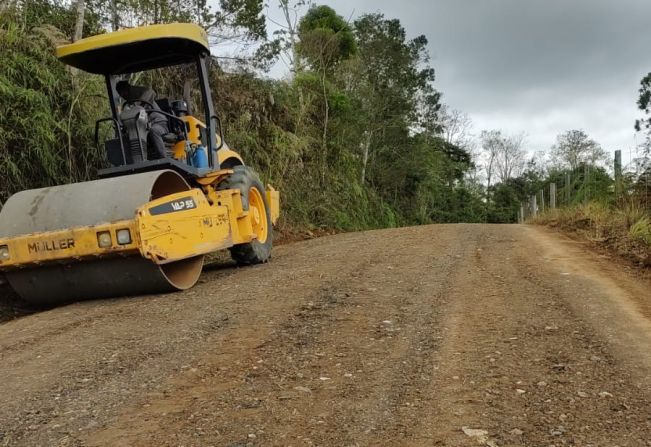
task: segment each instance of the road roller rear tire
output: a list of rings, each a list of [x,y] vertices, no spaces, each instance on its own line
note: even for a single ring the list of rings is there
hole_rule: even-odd
[[[250,168],[246,166],[235,166],[232,173],[219,184],[217,190],[236,189],[241,191],[243,209],[250,212],[253,228],[256,238],[250,242],[233,246],[229,249],[232,259],[239,265],[250,265],[264,263],[270,260],[273,243],[273,235],[271,213],[264,187],[257,174]]]

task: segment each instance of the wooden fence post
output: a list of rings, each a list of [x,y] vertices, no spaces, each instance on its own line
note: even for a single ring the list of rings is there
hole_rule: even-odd
[[[549,186],[550,190],[549,194],[550,196],[550,209],[552,209],[552,210],[556,208],[556,184],[551,182]]]
[[[534,218],[537,216],[537,194],[536,196],[535,194],[531,196],[531,212]]]

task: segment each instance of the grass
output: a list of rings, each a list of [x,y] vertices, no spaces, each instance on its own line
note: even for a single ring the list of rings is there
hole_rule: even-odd
[[[651,211],[634,202],[628,202],[617,206],[613,206],[597,202],[590,202],[578,206],[547,211],[530,220],[531,223],[553,227],[577,234],[626,258],[647,267],[651,267]]]
[[[634,239],[645,243],[651,246],[651,218],[644,216],[637,221],[630,227],[629,232],[630,236]]]

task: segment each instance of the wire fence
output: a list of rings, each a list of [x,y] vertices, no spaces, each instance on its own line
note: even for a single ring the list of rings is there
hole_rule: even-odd
[[[618,149],[614,154],[614,179],[604,174],[604,170],[587,163],[579,168],[556,175],[554,181],[549,181],[534,194],[530,195],[526,201],[520,203],[518,221],[522,223],[541,213],[559,208],[574,206],[596,200],[606,200],[618,204],[634,202],[643,209],[651,212],[651,164],[648,159],[642,159],[638,158],[632,161],[632,168],[625,172],[622,167],[622,152]]]

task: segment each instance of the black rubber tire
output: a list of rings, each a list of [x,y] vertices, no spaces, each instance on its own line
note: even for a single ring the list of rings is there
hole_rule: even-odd
[[[232,168],[234,172],[227,177],[218,185],[217,190],[233,189],[237,189],[241,191],[243,209],[249,211],[249,192],[252,187],[256,187],[261,194],[264,203],[266,214],[268,233],[266,241],[262,243],[257,240],[242,244],[235,245],[229,249],[232,259],[239,265],[249,265],[265,263],[270,259],[273,243],[273,231],[269,204],[267,200],[265,189],[257,174],[249,167],[240,165]]]

